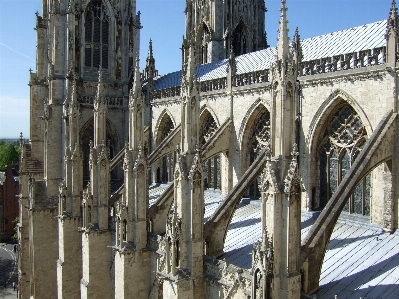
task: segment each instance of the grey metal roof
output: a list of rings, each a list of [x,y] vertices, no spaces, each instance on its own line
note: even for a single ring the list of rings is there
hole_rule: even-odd
[[[338,298],[391,299],[399,299],[399,233],[390,234],[383,231],[380,227],[370,224],[367,217],[352,215],[342,213],[334,229],[323,263],[318,298],[323,299],[331,299],[337,294]],[[247,269],[251,268],[252,258],[252,245],[261,238],[261,204],[260,200],[243,199],[236,210],[233,217],[227,233],[224,249],[225,254],[220,257],[230,264]],[[220,190],[205,190],[205,210],[204,221],[206,222],[224,198]],[[318,216],[319,212],[302,212],[301,223],[301,239],[305,237]],[[169,184],[152,184],[149,191],[150,195],[150,205],[166,190]]]
[[[355,52],[385,46],[385,36],[387,20],[376,22],[339,31],[302,40],[301,42],[303,54],[303,61],[307,61],[319,58],[328,57],[335,55]],[[277,52],[275,46],[267,49],[249,53],[236,57],[237,70],[237,74],[247,73],[261,70],[268,69],[275,60]],[[223,60],[198,66],[196,72],[197,76],[200,81],[206,81],[226,77],[228,60]],[[154,81],[154,89],[156,90],[180,86],[182,73],[181,71],[175,72],[156,77]]]

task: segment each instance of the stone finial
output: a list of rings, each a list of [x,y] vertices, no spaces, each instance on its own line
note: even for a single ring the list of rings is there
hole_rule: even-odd
[[[295,55],[296,56],[298,61],[301,61],[302,59],[302,50],[300,37],[299,32],[299,30],[297,26],[296,28],[292,44],[292,47],[294,51]]]
[[[392,0],[392,2],[388,19],[387,25],[387,29],[386,33],[387,37],[392,31],[395,35],[398,31],[398,10],[396,6],[396,1],[394,0]]]
[[[280,17],[278,35],[278,37],[277,42],[278,40],[277,49],[277,56],[279,60],[284,59],[284,61],[287,57],[289,53],[289,42],[288,31],[289,31],[287,27],[288,22],[286,17],[286,13],[288,9],[286,7],[286,0],[281,0]]]
[[[139,60],[140,62],[138,53],[136,56],[136,60],[135,71],[133,87],[131,90],[130,97],[131,97],[130,102],[131,106],[136,99],[139,97],[141,90],[140,70],[139,62]]]
[[[153,56],[153,50],[152,39],[150,39],[149,44],[148,54],[147,58],[146,62],[147,60],[147,66],[151,65],[149,64],[154,64],[155,66],[155,60]]]

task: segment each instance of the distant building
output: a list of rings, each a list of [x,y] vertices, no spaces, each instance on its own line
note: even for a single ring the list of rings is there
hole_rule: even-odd
[[[1,225],[0,227],[1,231],[1,241],[10,241],[12,236],[15,232],[14,228],[15,224],[13,221],[19,216],[19,203],[18,199],[19,193],[19,165],[7,165],[3,178],[0,182],[0,205],[3,207],[0,207],[1,217],[0,215]]]

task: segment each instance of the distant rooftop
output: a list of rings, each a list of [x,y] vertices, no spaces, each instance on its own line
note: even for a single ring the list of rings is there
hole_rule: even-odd
[[[386,32],[387,20],[376,22],[355,27],[322,35],[302,40],[301,42],[303,54],[303,61],[307,61],[342,54],[351,53],[374,48],[382,47],[386,45],[385,34]],[[237,74],[241,74],[268,69],[276,59],[276,47],[272,47],[264,50],[253,52],[236,57],[237,70]],[[196,72],[197,76],[200,81],[205,81],[227,77],[227,70],[228,59],[224,59],[219,61],[198,66]],[[155,77],[154,84],[154,90],[169,88],[181,85],[182,70]]]

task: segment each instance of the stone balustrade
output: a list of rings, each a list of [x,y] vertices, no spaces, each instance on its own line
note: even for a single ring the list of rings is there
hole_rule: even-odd
[[[381,48],[376,48],[357,52],[349,53],[307,61],[301,62],[299,66],[299,76],[303,76],[319,74],[359,68],[383,64],[386,62],[386,47],[379,47]]]

